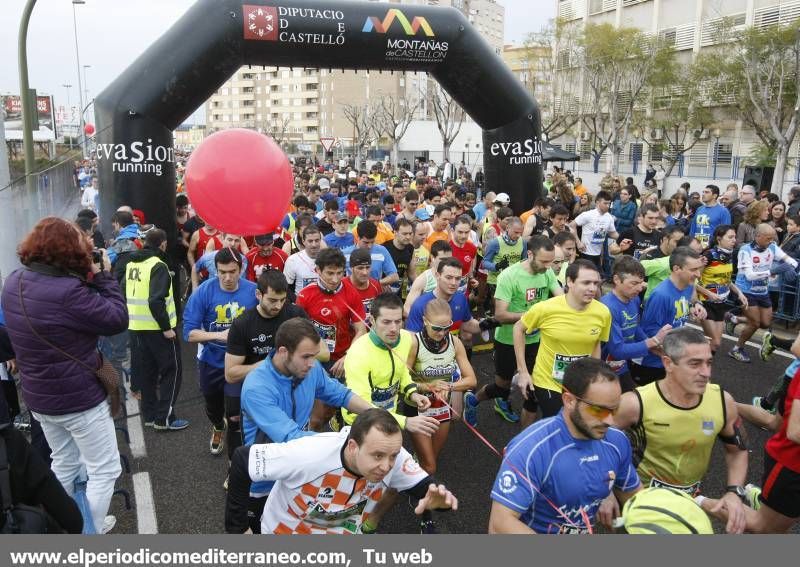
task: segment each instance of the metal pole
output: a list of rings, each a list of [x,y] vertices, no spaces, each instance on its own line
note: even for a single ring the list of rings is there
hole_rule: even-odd
[[[73,85],[65,84],[61,85],[65,88],[66,88],[67,94],[67,114],[71,114],[71,105],[70,101],[69,90],[72,86]],[[72,148],[72,137],[70,134],[69,141],[69,145],[70,151]]]
[[[36,181],[33,175],[35,163],[33,133],[32,129],[33,121],[33,112],[36,112],[36,102],[31,100],[29,94],[29,82],[27,62],[27,34],[29,22],[36,0],[28,0],[24,9],[20,23],[18,42],[18,58],[20,91],[23,113],[23,134],[26,187],[29,205],[28,215],[29,225],[32,229],[38,217],[38,211],[36,189]]]
[[[89,65],[83,65],[83,84],[85,88],[85,92],[86,100],[90,100],[89,93],[88,80],[87,82],[86,72],[87,68],[91,68],[93,66]]]
[[[713,157],[713,168],[712,179],[716,180],[717,173],[717,169],[719,149],[719,138],[715,136],[715,143]]]
[[[72,4],[73,12],[73,18],[76,56],[78,76],[78,87],[80,108],[83,109],[84,105],[83,96],[83,89],[81,77],[81,66],[79,56],[78,38],[76,14],[75,8],[76,4],[85,4],[83,0],[78,1],[73,0]],[[86,145],[84,129],[84,118],[82,112],[79,118],[79,133],[83,157],[86,157]]]

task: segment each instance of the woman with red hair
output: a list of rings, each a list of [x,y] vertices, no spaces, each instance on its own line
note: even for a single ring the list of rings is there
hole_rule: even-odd
[[[69,495],[73,495],[75,479],[88,474],[86,492],[96,533],[106,532],[114,517],[106,518],[116,480],[121,470],[115,430],[106,393],[95,373],[102,363],[97,347],[98,337],[117,334],[128,328],[128,315],[126,305],[116,280],[110,272],[110,262],[104,250],[97,263],[93,262],[92,246],[88,238],[72,223],[56,217],[48,217],[39,221],[18,247],[18,255],[23,266],[7,278],[2,293],[2,306],[9,335],[14,346],[24,401],[40,424],[52,451],[52,470]]]

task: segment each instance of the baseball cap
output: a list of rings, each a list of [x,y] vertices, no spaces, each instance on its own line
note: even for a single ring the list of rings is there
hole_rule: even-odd
[[[680,491],[668,488],[652,487],[641,491],[627,501],[623,509],[622,516],[626,532],[632,534],[714,534],[712,524],[705,512],[697,505],[692,497]]]
[[[137,209],[132,210],[132,214],[135,220],[137,220],[140,225],[146,224],[146,219],[145,215],[142,210]]]
[[[503,192],[496,195],[495,202],[500,202],[507,205],[509,202],[510,204],[510,198],[508,194]]]
[[[344,220],[348,220],[348,216],[346,212],[339,211],[338,213],[337,211],[335,218],[335,222],[338,222]]]
[[[271,233],[267,234],[263,234],[254,236],[255,243],[259,245],[266,245],[272,243],[274,240],[274,235]]]
[[[349,178],[353,179],[357,177],[357,173],[354,171],[350,171],[348,174],[348,178]]]
[[[415,211],[415,216],[419,219],[423,221],[426,221],[430,219],[430,214],[425,207],[420,208]]]
[[[350,258],[350,267],[368,265],[366,266],[371,266],[372,261],[371,258],[371,254],[370,250],[363,248],[357,248],[351,253]]]
[[[327,178],[323,177],[319,179],[318,184],[321,189],[329,189],[330,187],[330,182]]]

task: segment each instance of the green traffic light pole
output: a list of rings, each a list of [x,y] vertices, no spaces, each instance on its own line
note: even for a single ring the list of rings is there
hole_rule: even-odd
[[[30,17],[35,4],[37,0],[28,0],[25,7],[20,21],[18,55],[20,92],[23,114],[23,133],[26,187],[29,204],[28,216],[31,229],[38,219],[37,192],[36,181],[33,175],[35,164],[33,132],[33,114],[36,110],[36,102],[31,100],[29,93],[29,83],[27,61],[27,34]]]

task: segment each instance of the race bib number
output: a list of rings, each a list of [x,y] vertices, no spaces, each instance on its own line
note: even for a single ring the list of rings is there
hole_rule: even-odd
[[[651,487],[668,488],[680,491],[692,496],[699,494],[701,484],[699,481],[690,485],[680,485],[668,483],[660,480],[656,478],[652,478],[649,485]]]
[[[450,406],[445,405],[440,399],[436,398],[431,400],[432,404],[430,408],[419,414],[436,419],[439,421],[447,421],[451,419]]]
[[[558,383],[562,385],[565,371],[570,364],[575,361],[585,357],[588,355],[564,355],[556,353],[554,359],[552,374],[553,379]]]
[[[397,393],[399,388],[399,382],[387,388],[374,388],[371,392],[371,401],[374,406],[389,411],[394,410]]]
[[[335,352],[336,342],[336,327],[333,325],[325,325],[312,321],[320,337],[330,352]]]
[[[752,281],[750,289],[750,293],[757,295],[766,294],[768,291],[768,281],[765,277],[765,279],[761,279]]]
[[[590,534],[589,528],[576,526],[569,525],[562,525],[557,533],[564,535],[575,535]]]

